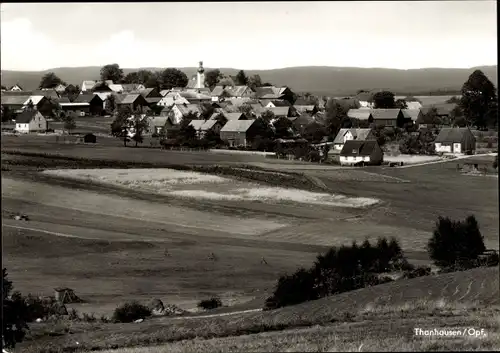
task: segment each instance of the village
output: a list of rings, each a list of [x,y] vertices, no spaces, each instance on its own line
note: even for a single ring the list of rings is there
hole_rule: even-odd
[[[460,96],[454,96],[443,102],[429,104],[411,96],[396,96],[390,91],[361,91],[350,97],[317,97],[307,93],[298,95],[289,87],[280,87],[261,83],[260,77],[247,78],[243,70],[236,76],[224,76],[219,72],[214,88],[208,87],[203,62],[199,62],[197,73],[191,77],[186,86],[161,90],[157,87],[149,88],[139,83],[117,84],[110,80],[86,80],[78,87],[60,83],[54,87],[25,92],[19,85],[2,89],[2,131],[22,134],[45,133],[68,134],[80,136],[77,141],[96,143],[97,137],[74,122],[85,118],[113,122],[116,128],[110,127],[110,134],[124,139],[124,145],[131,140],[151,147],[237,150],[263,154],[274,157],[344,165],[382,165],[386,153],[418,155],[468,155],[476,153],[476,137],[459,106]],[[120,127],[115,124],[120,114],[124,118]],[[486,147],[493,148],[491,141]]]

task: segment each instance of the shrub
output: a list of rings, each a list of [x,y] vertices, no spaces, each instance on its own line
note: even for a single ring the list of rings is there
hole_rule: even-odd
[[[406,271],[402,277],[408,279],[420,277],[427,276],[431,274],[431,268],[429,267],[418,267],[412,270]]]
[[[72,321],[76,321],[79,320],[78,312],[74,308],[72,309],[68,312],[68,319]]]
[[[465,221],[453,221],[448,218],[439,217],[432,236],[428,243],[428,250],[430,258],[434,261],[435,265],[441,268],[447,268],[466,269],[478,266],[478,261],[479,255],[485,251],[485,247],[482,234],[481,235],[477,221],[474,216],[468,216]]]
[[[97,319],[93,313],[91,314],[83,313],[82,320],[86,322],[96,322],[97,320]]]
[[[118,322],[126,323],[136,321],[134,320],[142,319],[151,315],[151,311],[145,306],[135,301],[131,301],[133,302],[126,303],[120,307],[116,308],[113,314],[113,321]]]
[[[381,277],[377,274],[397,269],[407,268],[413,268],[406,260],[396,238],[389,241],[381,237],[374,248],[367,239],[360,247],[355,242],[350,246],[333,247],[323,255],[318,255],[316,260],[311,269],[307,270],[303,268],[298,269],[294,274],[281,276],[278,281],[273,295],[266,300],[264,309],[267,310],[296,304],[330,295],[387,282],[393,280],[388,277]]]
[[[202,300],[200,301],[197,306],[205,310],[211,310],[222,306],[222,302],[220,298],[216,297],[211,297],[213,298]]]

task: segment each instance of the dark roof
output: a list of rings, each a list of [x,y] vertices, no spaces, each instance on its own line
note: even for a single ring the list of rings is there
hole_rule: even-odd
[[[93,94],[81,94],[77,96],[73,102],[74,103],[90,103],[96,96],[100,99],[102,99],[98,96]]]
[[[393,119],[397,119],[398,116],[401,110],[402,109],[372,109],[371,112],[372,117],[376,120],[379,119],[388,119],[386,120]]]
[[[273,103],[275,107],[290,107],[291,105],[288,101],[282,100],[272,100],[271,102]]]
[[[370,156],[374,150],[378,147],[378,143],[375,141],[365,141],[353,140],[349,140],[345,142],[345,143],[340,153],[343,156]]]
[[[70,103],[70,101],[68,97],[62,97],[58,99],[58,102],[61,103]]]
[[[146,98],[146,101],[151,104],[153,103],[157,103],[163,98],[161,97],[153,97],[149,98]]]
[[[465,133],[466,134],[470,134],[475,139],[472,134],[472,133],[469,128],[465,127],[466,128],[442,128],[439,133],[434,142],[443,143],[458,143],[463,141]]]
[[[30,123],[33,118],[37,113],[36,109],[32,111],[25,111],[16,116],[16,124],[25,124]]]

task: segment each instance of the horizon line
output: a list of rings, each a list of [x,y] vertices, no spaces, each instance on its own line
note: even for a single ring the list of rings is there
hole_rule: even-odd
[[[366,67],[344,66],[313,65],[294,66],[263,69],[245,69],[230,67],[206,67],[205,69],[213,70],[218,69],[252,71],[264,71],[281,70],[297,68],[310,68],[355,69],[369,69],[392,70],[406,71],[415,70],[433,70],[437,69],[460,70],[472,69],[480,67],[488,67],[499,66],[496,64],[489,65],[485,64],[483,65],[478,65],[470,67],[425,67],[404,69],[385,67]],[[46,69],[32,70],[10,69],[1,69],[1,71],[28,72],[42,72],[61,69],[93,68],[97,68],[116,63],[109,63],[111,64],[100,65],[78,66],[68,66],[54,67]],[[168,68],[189,69],[196,69],[198,66],[167,66],[163,67],[147,66],[141,67],[120,67],[121,69],[132,70],[162,69]]]

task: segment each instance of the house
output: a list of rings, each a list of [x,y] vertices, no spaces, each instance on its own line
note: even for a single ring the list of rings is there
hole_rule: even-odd
[[[142,112],[144,108],[149,106],[148,102],[146,100],[142,95],[138,94],[128,94],[124,97],[119,97],[119,101],[117,103],[118,108],[122,108],[127,107],[131,109],[131,111],[136,111],[138,110]]]
[[[452,110],[457,106],[455,103],[441,103],[439,104],[427,105],[421,108],[421,111],[423,115],[424,115],[428,114],[431,109],[434,108],[436,109],[436,116],[442,120],[444,126],[445,125],[449,125],[450,123],[450,118]]]
[[[410,120],[414,122],[412,123],[416,123],[418,119],[421,119],[423,115],[420,109],[402,109],[403,114],[406,119],[412,119]]]
[[[256,88],[255,96],[259,99],[280,100],[285,100],[292,104],[294,103],[295,99],[295,94],[286,86],[282,87],[268,86],[260,87]]]
[[[163,115],[165,116],[152,116],[148,118],[148,121],[149,125],[148,132],[154,134],[160,134],[165,127],[170,127],[174,125],[169,119],[168,115]]]
[[[198,105],[194,104],[174,104],[171,108],[175,118],[175,122],[179,122],[186,116],[190,113],[196,114],[196,115],[200,116],[202,113],[201,109]]]
[[[302,113],[302,112],[314,114],[319,110],[318,106],[313,102],[303,99],[298,99],[294,102],[293,106],[296,110],[297,112]]]
[[[107,82],[109,81],[99,81],[94,85],[92,89],[91,88],[92,93],[103,92],[110,92],[121,93],[122,91],[121,85],[114,85]],[[114,88],[112,90],[111,86],[112,87]]]
[[[222,114],[226,119],[227,121],[238,120],[247,120],[247,119],[244,113],[238,112],[234,112],[234,113],[222,111],[220,112],[214,112],[210,118],[207,120],[216,120],[218,116]]]
[[[405,116],[401,109],[371,109],[370,114],[371,114],[368,120],[369,122],[379,126],[390,127],[402,127],[406,123],[410,123],[412,122],[411,118]]]
[[[245,85],[241,86],[225,86],[217,85],[212,91],[210,95],[212,100],[216,102],[222,100],[231,99],[254,98],[255,92],[249,87]]]
[[[111,91],[118,93],[123,93],[124,91],[124,89],[122,85],[120,84],[109,84],[108,87],[109,87]],[[95,89],[94,92],[96,92]]]
[[[453,128],[442,128],[439,133],[434,142],[435,146],[435,151],[439,153],[468,154],[474,154],[475,152],[476,139],[471,131],[468,127],[462,128],[455,127]]]
[[[360,108],[374,108],[374,104],[373,99],[374,92],[362,91],[361,91],[353,98],[358,101],[360,105]]]
[[[60,94],[54,89],[42,89],[40,90],[36,90],[32,91],[31,95],[39,95],[43,96],[48,99],[58,100],[60,98]]]
[[[367,120],[369,119],[371,114],[371,110],[367,109],[349,109],[347,115],[350,119],[363,120]]]
[[[193,127],[196,130],[198,139],[202,139],[208,131],[213,131],[218,134],[219,134],[223,124],[220,122],[216,120],[192,120],[189,125]]]
[[[132,93],[138,91],[140,91],[146,89],[146,87],[142,84],[122,84],[123,92],[124,93]]]
[[[289,107],[291,106],[290,102],[283,100],[262,100],[261,102],[263,107],[266,108],[287,107]]]
[[[202,93],[200,93],[189,91],[182,91],[178,93],[184,98],[189,101],[190,104],[198,104],[206,102],[211,102],[212,100],[210,96]]]
[[[340,153],[340,165],[353,165],[359,163],[365,165],[380,165],[383,161],[383,152],[382,150],[376,141],[347,140],[344,145]]]
[[[292,111],[290,106],[283,106],[285,107],[266,108],[265,107],[265,111],[269,111],[273,113],[275,117],[276,118],[293,116],[292,115],[291,113]]]
[[[357,141],[364,141],[377,140],[373,133],[372,129],[350,128],[352,129],[343,128],[340,129],[333,142],[333,151],[338,152],[342,150],[346,141],[356,140]]]
[[[230,120],[224,125],[220,131],[220,136],[221,140],[229,144],[229,146],[247,146],[248,143],[247,138],[247,134],[249,130],[255,121],[254,119],[250,120]]]
[[[20,92],[25,90],[18,84],[15,85],[9,88],[9,91],[15,91]]]
[[[104,103],[100,96],[96,94],[79,94],[72,103],[88,103],[89,107],[89,114],[92,115],[98,116],[102,115]]]
[[[158,101],[157,105],[160,106],[165,107],[169,107],[175,104],[190,104],[188,100],[185,98],[181,96],[179,92],[170,92],[164,96]]]
[[[93,90],[97,83],[102,83],[102,81],[88,80],[86,80],[82,82],[81,89],[81,93],[90,92]],[[113,84],[113,81],[111,80],[107,80],[103,82],[108,86]]]
[[[136,94],[140,94],[145,98],[161,98],[162,96],[158,90],[157,88],[145,88],[141,89],[135,90],[129,93]]]
[[[40,132],[47,130],[47,121],[43,115],[39,111],[35,110],[26,110],[18,115],[16,118],[16,123],[15,130],[21,133]]]

